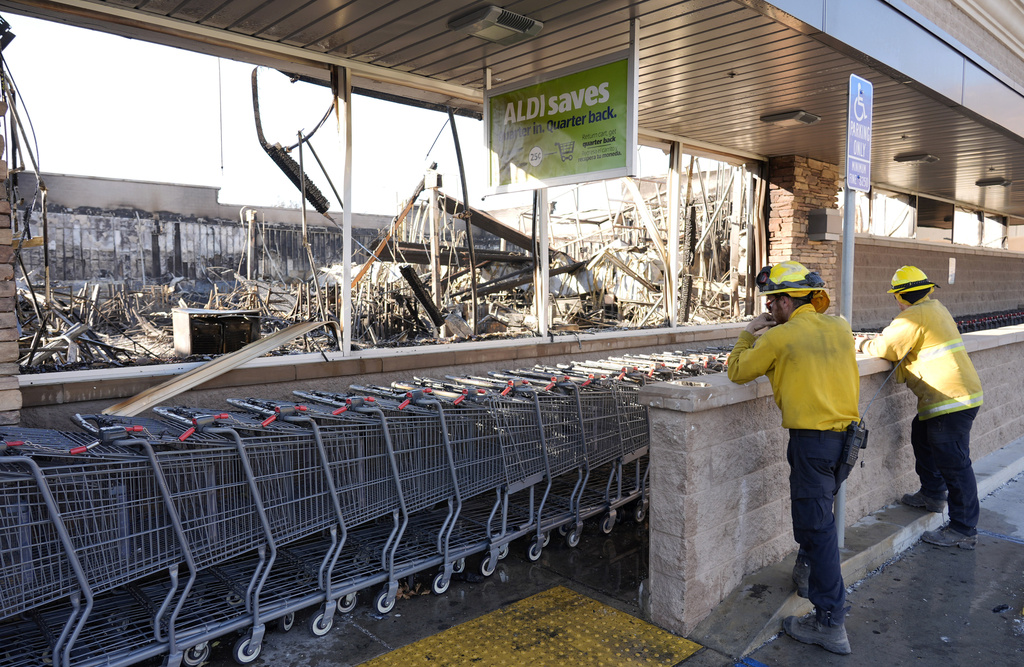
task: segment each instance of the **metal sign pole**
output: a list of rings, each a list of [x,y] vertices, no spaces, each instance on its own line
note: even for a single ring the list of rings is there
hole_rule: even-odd
[[[873,98],[873,86],[869,81],[852,74],[849,83],[846,155],[846,174],[844,192],[840,309],[840,315],[853,325],[853,282],[856,205],[856,191],[870,192],[872,106]],[[844,480],[835,498],[835,518],[837,525],[838,546],[842,548],[845,544],[846,484]]]

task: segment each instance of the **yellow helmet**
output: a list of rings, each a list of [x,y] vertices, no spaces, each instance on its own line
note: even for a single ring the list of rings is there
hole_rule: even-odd
[[[765,266],[758,274],[756,280],[760,294],[764,296],[775,294],[785,293],[797,298],[802,298],[812,294],[812,302],[817,312],[823,313],[828,309],[830,301],[823,289],[826,285],[818,273],[809,270],[799,262],[793,261],[786,261],[773,266]]]
[[[892,289],[888,290],[888,293],[892,293],[899,294],[903,292],[921,289],[928,287],[939,287],[935,283],[931,282],[923,271],[916,267],[909,265],[905,265],[898,269],[894,274],[891,281]]]

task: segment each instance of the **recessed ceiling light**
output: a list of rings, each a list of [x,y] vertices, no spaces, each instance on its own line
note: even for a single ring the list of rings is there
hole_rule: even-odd
[[[771,124],[787,127],[803,125],[811,125],[816,123],[821,120],[820,116],[801,110],[795,110],[786,112],[761,116],[760,121]]]
[[[991,178],[986,178],[976,181],[975,185],[978,187],[984,187],[999,186],[1006,187],[1011,185],[1013,182],[1003,177],[993,177]]]
[[[915,153],[911,154],[899,154],[894,157],[894,161],[905,163],[931,163],[939,161],[939,157],[925,153]]]
[[[446,26],[451,30],[467,33],[485,40],[504,45],[508,45],[529,39],[537,35],[543,27],[543,23],[519,14],[491,5],[450,20]]]

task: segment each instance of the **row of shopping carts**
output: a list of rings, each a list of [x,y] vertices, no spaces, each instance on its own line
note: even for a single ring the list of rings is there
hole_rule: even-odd
[[[525,538],[527,559],[537,561],[554,533],[572,547],[579,543],[585,520],[598,517],[601,530],[609,533],[627,504],[638,521],[646,516],[649,431],[646,409],[636,400],[641,384],[714,371],[725,359],[716,352],[622,358],[463,377],[419,378],[386,386],[353,386],[346,392],[303,391],[292,401],[229,399],[229,408],[159,407],[150,418],[78,415],[78,431],[3,427],[0,433],[0,665],[126,665],[163,656],[165,665],[198,665],[208,659],[214,639],[237,634],[232,656],[242,665],[258,658],[268,626],[289,630],[299,611],[310,610],[308,629],[318,637],[330,631],[336,614],[353,610],[359,592],[373,592],[374,611],[385,615],[395,606],[402,580],[429,571],[432,591],[441,595],[474,555],[481,575],[490,575],[516,539]]]
[[[1011,310],[981,315],[964,316],[955,318],[958,329],[961,333],[981,331],[1008,326],[1024,324],[1024,310]]]

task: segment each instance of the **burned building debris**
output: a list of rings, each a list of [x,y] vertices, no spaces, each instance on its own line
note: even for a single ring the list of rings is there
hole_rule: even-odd
[[[254,312],[264,335],[299,321],[337,321],[342,308],[343,231],[331,220],[312,222],[304,228],[277,210],[240,209],[238,219],[132,208],[70,207],[51,195],[44,218],[40,200],[22,196],[17,216],[18,318],[23,372],[176,361],[172,321],[175,309],[236,310]],[[747,183],[761,183],[739,167],[691,160],[678,241],[681,271],[675,295],[666,293],[669,239],[667,178],[627,179],[565,189],[553,199],[548,213],[549,331],[553,333],[656,327],[667,323],[667,299],[676,298],[681,322],[702,323],[733,320],[750,312],[747,253],[764,245],[749,236],[761,226],[752,219],[754,196]],[[401,212],[389,221],[365,216],[353,230],[352,343],[355,348],[430,344],[470,338],[533,336],[537,331],[535,284],[542,261],[536,236],[536,208],[491,213],[466,207],[459,198],[421,182]],[[299,352],[337,349],[336,337],[326,329],[290,344]],[[471,266],[465,219],[473,231],[476,266]],[[54,176],[51,192],[70,178]]]

